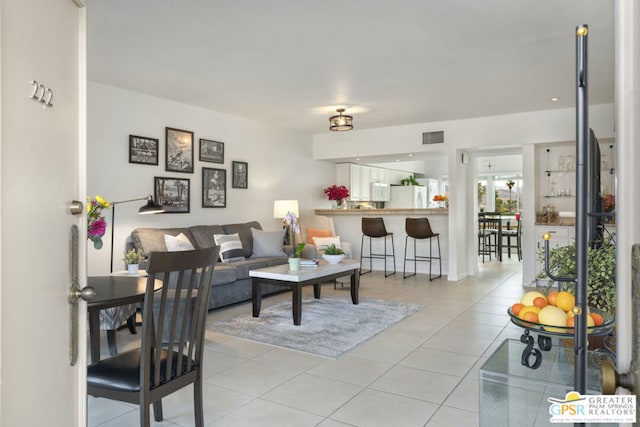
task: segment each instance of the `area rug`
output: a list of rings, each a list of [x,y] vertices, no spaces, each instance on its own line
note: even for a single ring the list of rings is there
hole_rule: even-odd
[[[250,314],[214,322],[206,327],[210,331],[247,339],[331,358],[335,358],[359,344],[369,339],[424,307],[423,305],[372,299],[360,299],[359,305],[353,305],[349,296],[345,297],[324,297],[320,299],[303,300],[301,325],[297,326],[293,325],[291,304],[290,300],[262,309],[259,318],[254,318]]]

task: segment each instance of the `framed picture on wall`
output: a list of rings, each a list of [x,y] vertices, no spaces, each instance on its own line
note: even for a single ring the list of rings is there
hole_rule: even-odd
[[[202,208],[226,208],[226,169],[202,168]]]
[[[190,179],[175,178],[169,177],[154,177],[154,193],[156,202],[163,207],[166,213],[190,213]]]
[[[158,165],[158,161],[159,139],[152,138],[134,135],[129,135],[129,163],[133,163],[151,165]]]
[[[224,164],[224,143],[205,139],[199,139],[200,144],[199,159],[200,161]]]
[[[232,181],[232,188],[248,189],[248,162],[232,161],[232,172],[233,176]]]
[[[166,127],[166,170],[175,172],[194,173],[193,133],[194,132]]]

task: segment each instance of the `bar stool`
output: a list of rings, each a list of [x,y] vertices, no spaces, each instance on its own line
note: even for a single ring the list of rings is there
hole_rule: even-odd
[[[385,267],[384,271],[386,277],[396,273],[395,253],[393,239],[393,234],[387,231],[382,217],[369,218],[363,217],[362,220],[362,232],[363,234],[361,239],[360,262],[361,266],[360,271],[360,275],[368,273],[372,271],[372,259],[383,259]],[[384,253],[372,253],[372,238],[384,238]],[[369,237],[369,255],[365,256],[363,253],[364,241],[365,237]],[[370,268],[367,272],[362,270],[362,258],[366,258],[370,260]],[[389,257],[393,258],[393,272],[388,274],[387,273],[387,258]],[[391,254],[387,254],[387,237],[391,237]]]
[[[416,275],[417,269],[417,261],[429,262],[429,281],[442,277],[441,254],[439,239],[439,233],[434,233],[427,218],[406,218],[405,225],[406,236],[405,241],[405,247],[403,271],[403,278],[410,277]],[[417,255],[416,246],[416,240],[429,239],[429,256]],[[408,238],[413,238],[413,246],[414,258],[407,258]],[[432,276],[432,263],[436,258],[439,262],[439,276]],[[406,265],[407,261],[414,261],[414,273],[406,275]],[[438,256],[434,257],[432,253],[432,239],[435,238],[438,246]]]

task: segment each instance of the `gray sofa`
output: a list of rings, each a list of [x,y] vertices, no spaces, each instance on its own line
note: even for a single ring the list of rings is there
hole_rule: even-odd
[[[261,225],[256,221],[240,224],[212,225],[199,225],[181,228],[138,228],[132,231],[131,236],[134,247],[142,250],[145,255],[155,251],[167,251],[164,235],[176,236],[181,233],[185,235],[195,248],[203,248],[215,246],[214,234],[229,234],[238,233],[242,244],[242,254],[246,260],[224,263],[219,261],[214,271],[212,288],[209,299],[208,310],[252,299],[251,298],[251,280],[249,276],[249,270],[287,263],[287,257],[283,252],[280,256],[254,257],[253,238],[251,228],[262,230]],[[263,286],[263,294],[281,292],[285,288],[273,286]],[[139,266],[143,269],[147,266],[143,263]]]

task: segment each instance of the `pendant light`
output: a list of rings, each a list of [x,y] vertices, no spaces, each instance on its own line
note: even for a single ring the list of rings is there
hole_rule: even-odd
[[[344,108],[340,108],[336,110],[340,115],[333,116],[329,118],[330,124],[330,131],[347,131],[353,129],[352,121],[353,117],[349,115],[345,115],[341,114],[346,110]]]

